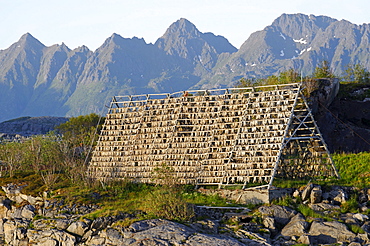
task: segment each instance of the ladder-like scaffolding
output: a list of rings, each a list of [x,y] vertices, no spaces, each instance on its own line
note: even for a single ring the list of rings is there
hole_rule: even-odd
[[[183,184],[208,185],[228,185],[256,183],[269,188],[275,176],[293,178],[338,176],[325,143],[304,97],[299,83],[281,85],[210,90],[198,90],[168,94],[158,94],[123,96],[117,96],[112,99],[107,117],[89,166],[91,176],[101,180],[120,179],[129,179],[139,182],[156,182],[154,177],[160,165],[166,165],[177,182]]]

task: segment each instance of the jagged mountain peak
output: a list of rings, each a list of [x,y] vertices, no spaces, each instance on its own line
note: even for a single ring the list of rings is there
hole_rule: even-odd
[[[83,45],[81,46],[80,46],[74,49],[73,51],[77,53],[77,52],[84,53],[91,52],[89,48],[87,46]]]
[[[122,42],[123,40],[128,41],[132,40],[133,41],[143,41],[145,42],[143,38],[134,37],[130,38],[125,38],[120,35],[116,33],[114,33],[106,40],[109,42]]]
[[[113,44],[113,45],[117,43],[119,43],[123,40],[125,39],[120,35],[116,33],[113,33],[111,36],[106,39],[102,46],[99,47],[98,50],[102,48],[103,47],[105,47]]]
[[[70,50],[69,48],[63,41],[61,45],[59,45],[60,49],[71,51]]]
[[[107,39],[112,41],[124,39],[122,36],[116,33],[114,33]]]
[[[106,39],[103,45],[97,49],[98,52],[102,50],[103,49],[109,48],[120,47],[134,48],[141,45],[146,45],[146,43],[144,39],[142,38],[132,37],[134,38],[125,38],[120,35],[116,33],[113,33],[110,37]]]
[[[322,29],[326,29],[331,23],[338,21],[338,20],[327,16],[319,15],[320,16],[312,15],[308,15],[300,13],[294,14],[286,14],[284,13],[273,21],[272,26],[280,26],[288,24],[291,22],[297,22],[297,24],[314,23],[314,24]]]
[[[170,26],[161,38],[167,38],[171,37],[176,38],[180,37],[189,38],[193,38],[198,37],[200,36],[200,32],[193,23],[184,18],[182,18],[170,25]]]
[[[47,47],[46,46],[46,50],[53,52],[60,52],[69,53],[71,50],[63,43],[61,44],[55,44],[51,46]]]
[[[11,46],[23,47],[27,48],[28,47],[45,47],[39,40],[34,37],[29,33],[25,33],[27,34],[22,35],[18,42],[17,42]]]
[[[221,36],[217,36],[212,33],[203,33],[198,30],[195,25],[186,19],[182,18],[170,25],[170,27],[166,31],[163,36],[158,39],[155,43],[155,45],[166,52],[171,55],[178,55],[183,58],[188,59],[193,59],[201,54],[198,53],[205,49],[210,52],[215,54],[219,54],[225,52],[233,53],[237,51],[237,49],[229,43],[227,39]]]
[[[275,20],[271,25],[265,28],[265,31],[272,27],[279,31],[283,35],[285,35],[297,40],[301,39],[301,38],[305,40],[309,39],[310,40],[319,30],[323,31],[333,23],[338,21],[337,20],[326,16],[320,16],[301,14],[283,14]]]
[[[36,40],[37,39],[33,37],[33,35],[28,32],[24,34],[23,34],[19,40],[18,42],[20,42],[32,39]]]

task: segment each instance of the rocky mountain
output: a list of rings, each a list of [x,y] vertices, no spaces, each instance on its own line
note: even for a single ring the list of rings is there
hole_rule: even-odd
[[[303,75],[311,75],[317,65],[324,60],[329,62],[333,71],[337,76],[341,76],[347,64],[362,64],[365,68],[370,68],[370,55],[369,51],[370,45],[369,39],[370,25],[366,24],[360,25],[356,25],[344,20],[339,21],[330,17],[299,14],[284,14],[278,18],[269,26],[260,31],[255,32],[245,41],[237,52],[222,57],[215,66],[210,77],[205,77],[194,87],[210,88],[220,86],[230,86],[238,80],[243,77],[255,78],[268,76],[292,68],[298,71],[301,71]]]
[[[84,46],[71,50],[64,44],[47,47],[28,33],[22,36],[19,41],[4,50],[0,50],[0,121],[25,116],[74,116],[91,113],[105,114],[104,105],[107,105],[112,96],[118,95],[181,91],[191,88],[214,88],[231,86],[242,77],[264,77],[290,68],[294,68],[306,75],[311,73],[316,65],[323,60],[328,60],[336,74],[340,75],[348,63],[360,63],[368,69],[370,65],[369,40],[370,27],[368,24],[356,25],[344,20],[340,21],[329,17],[298,14],[283,14],[263,30],[253,33],[238,50],[230,44],[226,38],[209,33],[201,33],[194,24],[183,18],[173,23],[154,44],[149,44],[138,38],[126,38],[114,33],[94,52]]]

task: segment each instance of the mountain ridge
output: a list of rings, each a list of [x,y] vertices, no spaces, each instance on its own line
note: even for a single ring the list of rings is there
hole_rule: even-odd
[[[366,68],[370,68],[370,24],[356,25],[344,20],[339,21],[331,17],[300,14],[283,14],[262,30],[254,32],[237,50],[225,37],[208,32],[200,32],[193,23],[184,18],[179,19],[170,25],[161,37],[154,43],[147,43],[141,38],[125,38],[115,33],[108,37],[100,47],[93,52],[84,45],[72,50],[64,43],[47,47],[29,33],[22,35],[20,39],[5,50],[0,50],[0,113],[0,121],[25,116],[75,116],[93,112],[104,115],[103,108],[114,95],[171,92],[191,89],[207,89],[233,86],[241,77],[256,78],[269,76],[291,68],[301,71],[305,75],[309,75],[321,60],[328,60],[335,74],[341,74],[348,63],[361,64]]]

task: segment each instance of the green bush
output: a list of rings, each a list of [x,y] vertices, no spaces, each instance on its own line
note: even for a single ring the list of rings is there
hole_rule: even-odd
[[[182,222],[189,221],[194,217],[194,212],[193,205],[187,203],[181,195],[179,191],[166,187],[162,187],[161,189],[157,189],[151,193],[148,197],[147,206],[148,204],[147,212],[155,216],[155,217],[178,221]]]

